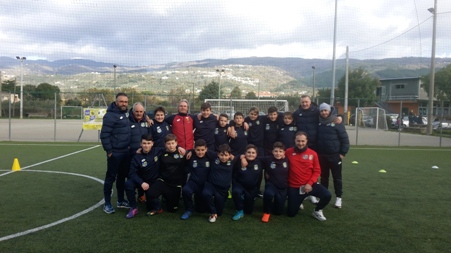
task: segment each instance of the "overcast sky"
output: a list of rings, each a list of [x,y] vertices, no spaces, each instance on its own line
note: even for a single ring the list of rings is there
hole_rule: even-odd
[[[124,65],[143,65],[198,60],[209,58],[219,59],[258,56],[332,59],[335,0],[255,0],[122,0],[2,0],[0,4],[0,56],[25,56],[29,59],[44,59],[52,61],[60,59],[82,58]],[[350,58],[373,59],[413,56],[431,57],[433,18],[427,9],[434,6],[434,0],[338,0],[337,35],[337,59],[344,58],[346,45],[350,47]],[[451,0],[438,0],[436,57],[451,57]]]

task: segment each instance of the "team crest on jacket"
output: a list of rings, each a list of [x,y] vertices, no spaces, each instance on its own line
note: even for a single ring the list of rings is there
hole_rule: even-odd
[[[146,167],[148,164],[146,159],[142,159],[141,162],[141,167]]]
[[[270,129],[270,125],[268,124],[267,123],[265,129],[268,130]]]
[[[125,115],[128,119],[129,116],[129,113],[127,113],[129,112],[125,113]],[[122,120],[122,117],[121,118]]]
[[[159,125],[157,128],[157,133],[161,133],[162,131]]]
[[[313,160],[313,155],[309,155],[309,160]]]
[[[217,135],[219,132],[218,128],[215,128],[215,133],[213,134]]]
[[[332,122],[330,125],[332,127],[336,126],[334,125],[336,124]]]
[[[219,158],[218,157],[215,161],[215,164],[219,164],[220,162]]]
[[[157,162],[158,160],[158,156],[155,156],[154,158],[154,162]]]
[[[244,135],[247,136],[248,135],[247,131],[244,131]]]
[[[174,158],[177,159],[181,158],[182,157],[178,154],[174,154]]]
[[[231,160],[227,161],[227,166],[230,166],[231,165],[231,161],[229,161]]]
[[[135,128],[135,125],[132,125],[129,127],[134,128]]]
[[[243,171],[246,171],[248,169],[245,167],[241,167],[242,172]]]
[[[289,127],[289,131],[291,131],[294,132],[292,131],[296,132],[297,128],[298,127],[295,127],[291,126],[293,127]]]
[[[309,158],[309,156],[305,154],[303,156],[302,154],[302,158],[305,160],[308,160]]]
[[[284,168],[287,168],[287,163],[286,162],[282,162],[284,163],[282,164]]]
[[[197,168],[198,164],[197,160],[193,160],[193,166],[192,164],[193,168]]]
[[[248,123],[249,127],[252,127],[252,123],[250,123],[252,122]]]
[[[191,118],[189,117],[185,117],[185,120],[189,123]]]
[[[206,164],[205,165],[207,168],[210,167],[210,162],[208,161],[204,163]]]
[[[275,169],[276,167],[276,166],[275,162],[271,162],[270,167],[271,169]]]
[[[259,168],[257,164],[254,165],[254,170],[258,170]]]
[[[257,125],[260,125],[260,121],[258,119],[256,122]]]
[[[147,127],[147,122],[142,122],[141,125],[141,127]]]

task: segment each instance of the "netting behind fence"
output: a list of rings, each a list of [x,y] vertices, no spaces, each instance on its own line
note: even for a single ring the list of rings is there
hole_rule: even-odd
[[[228,114],[231,119],[236,112],[240,112],[246,115],[251,107],[258,107],[261,112],[266,114],[269,107],[274,106],[281,112],[289,111],[289,105],[287,100],[264,100],[242,99],[232,99],[234,100],[226,99],[205,99],[205,102],[209,102],[212,107],[212,111],[215,113],[224,113]]]

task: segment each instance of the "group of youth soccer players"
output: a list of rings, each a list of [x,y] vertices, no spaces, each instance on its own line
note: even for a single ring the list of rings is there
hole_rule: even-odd
[[[271,214],[280,215],[284,212],[285,204],[288,197],[287,215],[292,217],[296,215],[304,199],[309,196],[320,198],[313,212],[313,216],[321,221],[326,220],[321,210],[330,202],[331,195],[327,188],[317,183],[321,173],[320,165],[317,154],[307,146],[308,140],[307,133],[298,131],[291,112],[279,113],[276,107],[270,107],[266,115],[260,115],[258,107],[252,107],[247,117],[238,111],[230,122],[226,114],[212,115],[210,104],[204,103],[201,107],[201,115],[191,115],[194,131],[194,147],[181,148],[178,144],[178,139],[185,136],[177,136],[169,131],[164,131],[164,136],[148,133],[141,135],[141,149],[132,159],[125,189],[130,208],[126,218],[132,218],[138,214],[136,191],[145,193],[147,215],[152,216],[163,212],[161,200],[165,201],[167,212],[176,212],[180,198],[182,196],[185,210],[180,219],[187,220],[196,212],[209,214],[208,222],[215,222],[223,213],[227,198],[231,195],[236,211],[231,219],[240,220],[246,214],[253,214],[254,202],[260,191],[262,179],[266,180],[263,195],[263,213],[262,222],[268,222]],[[157,137],[160,143],[164,139],[164,145],[154,145]],[[163,120],[159,119],[152,123],[157,125]]]

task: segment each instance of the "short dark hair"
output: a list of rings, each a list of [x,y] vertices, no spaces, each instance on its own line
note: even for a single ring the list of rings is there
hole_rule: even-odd
[[[160,111],[164,113],[162,114],[166,114],[165,108],[161,106],[159,106],[155,108],[154,111],[154,115],[156,115],[156,113]]]
[[[169,134],[165,136],[164,141],[165,143],[169,141],[177,141],[177,139],[176,135],[172,134]]]
[[[306,132],[302,131],[298,131],[297,133],[296,131],[295,137],[300,136],[298,135],[302,135],[306,136],[306,137],[308,141],[308,136]]]
[[[227,144],[223,144],[219,146],[218,149],[218,153],[229,153],[229,154],[231,153],[231,149],[229,145]]]
[[[126,93],[122,92],[118,93],[117,93],[115,98],[117,99],[118,97],[123,96],[128,97]]]
[[[234,115],[234,119],[238,116],[240,116],[244,118],[244,117],[243,113],[239,112],[236,112]]]
[[[291,112],[284,112],[284,117],[288,117],[293,119],[293,113]]]
[[[249,113],[254,111],[258,114],[259,114],[259,110],[260,111],[258,107],[254,106],[249,109]]]
[[[206,102],[201,105],[201,110],[203,111],[204,110],[211,109],[211,107],[210,103]]]
[[[276,112],[278,112],[278,111],[277,107],[273,106],[272,106],[268,108],[268,114]]]
[[[207,145],[205,140],[203,139],[198,139],[197,141],[196,139],[194,146],[197,147],[205,146],[206,147]]]
[[[283,143],[281,142],[275,142],[273,146],[273,150],[277,148],[279,148],[283,150],[285,150],[285,147]]]
[[[246,147],[246,151],[249,149],[255,149],[257,154],[258,154],[258,150],[257,146],[256,146],[253,144],[248,144]]]
[[[146,133],[141,136],[141,140],[153,141],[153,138],[151,134]]]
[[[222,113],[219,115],[219,119],[221,117],[226,117],[224,118],[228,119],[228,115],[224,113]]]

